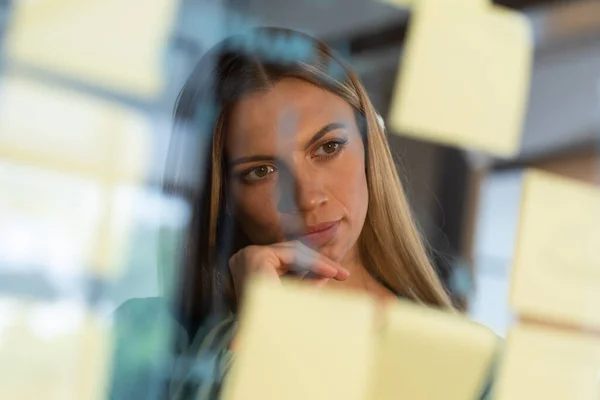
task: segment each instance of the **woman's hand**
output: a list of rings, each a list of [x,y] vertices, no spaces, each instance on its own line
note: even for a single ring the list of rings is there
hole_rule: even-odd
[[[233,255],[229,261],[229,266],[233,279],[236,295],[239,301],[246,281],[249,275],[259,273],[278,281],[280,276],[287,273],[293,273],[304,279],[309,279],[316,284],[325,284],[329,279],[344,280],[348,278],[349,272],[334,261],[311,249],[299,241],[291,241],[265,246],[252,245],[244,248]]]

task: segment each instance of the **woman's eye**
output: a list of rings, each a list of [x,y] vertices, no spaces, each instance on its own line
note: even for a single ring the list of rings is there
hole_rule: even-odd
[[[266,165],[262,165],[254,168],[244,175],[244,179],[251,181],[257,181],[265,179],[269,175],[274,172],[275,172],[275,168],[272,166]]]
[[[315,155],[320,156],[327,156],[335,154],[340,148],[341,147],[341,143],[336,142],[332,141],[333,142],[328,142],[318,147],[316,153],[315,151]]]

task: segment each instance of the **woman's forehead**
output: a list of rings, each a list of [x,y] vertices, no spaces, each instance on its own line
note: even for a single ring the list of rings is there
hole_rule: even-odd
[[[337,95],[302,80],[288,78],[277,83],[267,91],[256,92],[245,96],[236,105],[229,116],[227,133],[228,153],[235,153],[251,151],[258,147],[270,144],[275,141],[301,144],[301,142],[307,141],[325,125],[333,123],[341,123],[351,127],[355,125],[353,108]]]

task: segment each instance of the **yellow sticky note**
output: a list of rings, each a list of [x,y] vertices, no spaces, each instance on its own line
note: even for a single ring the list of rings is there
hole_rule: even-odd
[[[389,309],[387,316],[387,325],[378,337],[375,366],[369,399],[377,400],[396,399],[427,400],[462,400],[479,398],[488,382],[497,351],[499,340],[490,330],[460,317],[436,310],[429,309],[405,302],[400,302]]]
[[[600,241],[600,190],[597,186],[539,171],[527,171],[524,178],[518,237],[512,275],[511,304],[518,313],[538,319],[600,329],[600,259],[598,252]]]
[[[17,300],[0,299],[1,322],[0,331],[0,398],[7,399],[89,400],[104,399],[112,353],[112,337],[110,327],[100,318],[76,304],[60,303],[45,303]]]
[[[46,85],[15,75],[7,75],[0,83],[0,187],[5,194],[0,202],[0,221],[9,233],[11,224],[15,229],[26,220],[36,220],[35,229],[29,229],[26,255],[19,263],[45,266],[65,271],[73,268],[90,267],[94,275],[113,275],[123,265],[127,244],[133,225],[135,215],[132,211],[136,185],[141,184],[145,178],[151,153],[151,133],[153,128],[149,117],[134,109],[55,86]]]
[[[390,125],[396,133],[449,145],[478,150],[501,156],[509,156],[518,151],[528,91],[531,66],[532,41],[528,24],[525,17],[519,13],[498,7],[485,0],[474,1],[422,0],[412,5],[413,15],[390,113]]]
[[[71,0],[17,1],[6,38],[5,51],[9,60],[44,69],[98,86],[143,97],[153,96],[161,91],[163,82],[162,76],[163,52],[178,4],[177,0],[89,0],[85,1]]]
[[[224,400],[307,400],[364,400],[367,392],[372,359],[373,319],[373,305],[369,298],[343,293],[332,293],[290,284],[285,287],[258,279],[250,286],[244,305],[245,311],[240,321],[240,330],[238,334],[239,350],[224,392]]]
[[[100,181],[139,182],[144,179],[150,157],[152,124],[149,117],[130,107],[97,98],[57,86],[46,85],[14,74],[4,76],[0,84],[0,158],[17,163],[27,164],[95,179]]]
[[[533,399],[556,400],[596,400],[600,398],[600,339],[595,337],[576,332],[560,331],[540,326],[519,325],[511,329],[507,338],[506,351],[497,381],[494,400],[528,400]]]

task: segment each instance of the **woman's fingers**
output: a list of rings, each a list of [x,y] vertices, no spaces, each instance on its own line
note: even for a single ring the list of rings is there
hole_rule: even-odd
[[[275,252],[282,262],[282,266],[286,271],[290,270],[301,273],[301,272],[308,271],[325,278],[340,280],[346,280],[349,276],[349,271],[342,267],[336,262],[311,249],[300,242],[287,242],[273,247]]]
[[[296,275],[300,279],[305,279],[308,273],[312,278],[307,279],[318,285],[325,284],[330,278],[342,281],[348,278],[351,273],[336,262],[299,242],[295,241],[266,246],[251,245],[240,250],[229,259],[229,268],[231,272],[236,293],[240,299],[248,274],[259,273],[279,281],[279,277],[284,274],[289,273]]]

